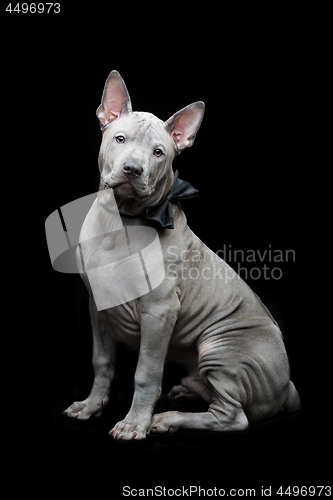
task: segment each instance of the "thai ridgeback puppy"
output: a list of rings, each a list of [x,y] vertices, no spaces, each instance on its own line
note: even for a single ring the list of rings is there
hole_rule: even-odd
[[[99,157],[100,179],[99,200],[94,203],[83,225],[77,252],[77,265],[90,293],[90,312],[93,334],[93,363],[95,378],[90,395],[83,401],[74,403],[64,412],[71,418],[84,419],[100,414],[109,397],[110,384],[113,378],[117,343],[121,342],[140,352],[135,375],[135,392],[129,413],[109,431],[116,440],[144,439],[149,433],[163,433],[186,429],[213,431],[242,431],[251,423],[270,418],[282,411],[293,412],[299,408],[300,400],[290,376],[288,359],[280,329],[267,309],[244,281],[221,259],[204,245],[189,228],[179,200],[197,195],[196,191],[188,182],[180,180],[172,168],[173,157],[192,145],[204,115],[204,102],[196,102],[186,107],[164,122],[148,112],[132,112],[129,94],[118,72],[112,71],[106,82],[101,103],[97,111],[103,134]],[[157,232],[164,263],[163,276],[159,285],[137,298],[99,311],[86,270],[104,264],[114,245],[110,225],[106,221],[105,199],[112,190],[124,229],[154,228]],[[161,385],[165,361],[181,363],[189,373],[171,392],[172,397],[183,401],[197,394],[209,404],[208,411],[195,413],[171,411],[154,415],[154,406],[161,393]],[[117,285],[112,274],[104,270],[99,276],[100,295],[107,297]],[[95,227],[103,228],[95,238]]]

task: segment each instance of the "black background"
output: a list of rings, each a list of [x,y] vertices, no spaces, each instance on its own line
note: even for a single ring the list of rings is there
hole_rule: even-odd
[[[290,21],[287,15],[277,19],[269,14],[263,18],[227,14],[212,25],[209,35],[204,35],[201,20],[179,19],[170,29],[160,26],[160,16],[144,25],[135,19],[122,23],[104,18],[101,11],[97,23],[75,16],[69,20],[64,13],[52,24],[45,20],[32,24],[32,17],[6,18],[3,33],[3,82],[6,88],[4,105],[8,105],[8,143],[14,175],[10,174],[12,188],[25,187],[24,204],[15,196],[15,203],[24,211],[22,249],[27,257],[25,300],[29,310],[19,345],[26,361],[18,391],[29,396],[24,418],[33,421],[24,435],[32,439],[24,446],[19,430],[15,451],[23,470],[31,462],[35,471],[29,477],[29,486],[34,490],[41,487],[43,477],[49,478],[49,488],[67,494],[71,485],[80,496],[90,484],[98,496],[104,489],[120,496],[123,486],[140,487],[195,485],[210,488],[256,488],[259,497],[261,486],[328,484],[325,453],[327,440],[322,411],[314,403],[327,390],[318,353],[310,344],[310,332],[306,320],[308,303],[303,303],[304,284],[300,284],[302,246],[299,242],[303,212],[300,200],[299,130],[303,115],[304,92],[302,74],[305,45],[297,30],[297,19]],[[290,360],[292,377],[301,395],[303,409],[297,415],[251,426],[248,431],[236,434],[178,433],[171,436],[151,436],[144,442],[114,442],[107,434],[115,422],[126,414],[131,401],[136,355],[121,348],[111,404],[102,418],[85,422],[69,421],[61,413],[72,401],[86,398],[92,381],[90,328],[86,292],[79,276],[57,273],[52,269],[44,236],[44,220],[57,208],[98,189],[97,157],[101,135],[95,111],[99,104],[105,80],[112,69],[117,69],[125,80],[134,110],[152,112],[163,120],[191,102],[202,99],[206,105],[206,114],[194,145],[175,160],[174,167],[200,191],[200,198],[182,204],[190,227],[214,251],[225,248],[262,251],[266,249],[296,250],[296,262],[266,263],[270,267],[281,267],[283,274],[280,280],[248,280],[272,311],[282,328]],[[163,394],[176,382],[181,371],[170,365],[166,369]],[[240,265],[261,267],[261,262]],[[163,398],[159,409],[168,404]],[[23,321],[16,312],[15,321]]]

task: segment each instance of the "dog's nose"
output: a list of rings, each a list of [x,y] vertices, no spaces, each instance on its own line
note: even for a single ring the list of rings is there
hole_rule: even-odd
[[[128,178],[133,179],[141,175],[143,171],[143,168],[137,163],[133,161],[128,161],[123,164],[123,170]]]

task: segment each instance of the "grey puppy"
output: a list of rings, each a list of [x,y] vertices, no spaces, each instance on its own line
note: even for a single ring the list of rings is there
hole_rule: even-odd
[[[204,245],[190,229],[178,201],[172,201],[170,194],[176,182],[172,166],[173,158],[186,148],[192,146],[204,114],[204,102],[196,102],[183,109],[164,122],[150,113],[132,112],[130,98],[125,85],[118,72],[112,71],[106,82],[100,106],[97,111],[103,133],[99,157],[99,166],[101,174],[100,193],[102,197],[112,188],[124,228],[157,226],[147,215],[148,211],[166,203],[172,207],[169,220],[160,224],[157,230],[163,256],[165,276],[160,285],[140,297],[104,310],[97,309],[86,271],[90,267],[101,265],[114,245],[110,238],[111,229],[105,218],[105,211],[98,202],[93,205],[83,225],[77,255],[78,267],[90,293],[90,311],[93,333],[93,363],[95,378],[90,395],[83,401],[73,403],[65,412],[69,417],[83,419],[100,414],[109,397],[110,384],[113,378],[117,343],[121,342],[140,351],[135,376],[135,391],[131,407],[125,418],[114,426],[110,433],[117,440],[143,439],[151,432],[163,433],[186,429],[217,431],[234,431],[246,429],[250,423],[269,418],[282,411],[293,412],[299,408],[300,400],[290,376],[288,359],[279,327],[267,309],[244,281],[221,259]],[[160,395],[165,360],[182,364],[189,374],[171,391],[172,397],[183,401],[197,394],[209,404],[209,411],[196,413],[172,411],[154,415],[154,406]],[[104,273],[100,293],[111,294],[114,283],[112,274]],[[95,227],[102,228],[103,236],[94,239]]]

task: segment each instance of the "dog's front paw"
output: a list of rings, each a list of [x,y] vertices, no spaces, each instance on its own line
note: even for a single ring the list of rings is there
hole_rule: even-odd
[[[154,433],[171,433],[175,432],[179,429],[180,425],[180,413],[176,411],[169,411],[171,412],[166,412],[158,414],[154,414],[153,416],[151,430]]]
[[[142,421],[128,421],[126,418],[125,420],[118,422],[110,432],[109,434],[115,439],[120,440],[141,440],[145,439],[150,432],[150,419],[149,423]]]
[[[75,402],[67,408],[64,412],[67,416],[71,418],[75,418],[81,420],[87,420],[93,415],[97,416],[101,416],[103,407],[107,404],[108,398],[98,399],[92,400],[88,398],[85,401]]]

